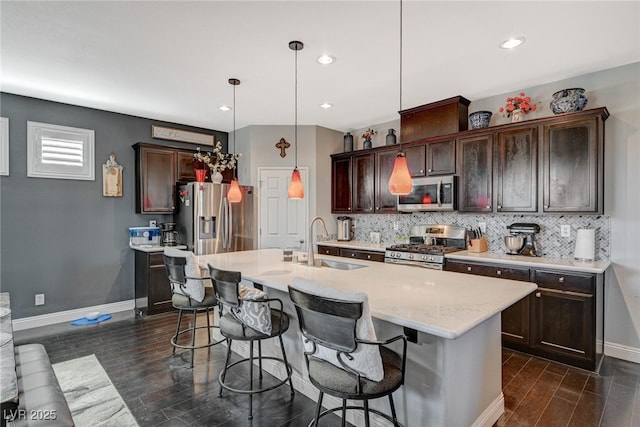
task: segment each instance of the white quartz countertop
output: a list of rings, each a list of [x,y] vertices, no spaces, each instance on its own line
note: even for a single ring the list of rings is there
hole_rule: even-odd
[[[129,245],[132,249],[143,252],[163,252],[166,246],[158,245]],[[184,250],[188,247],[185,245],[179,245],[175,246],[169,246],[172,248]]]
[[[374,251],[384,253],[389,244],[374,244],[369,242],[357,241],[346,241],[329,240],[325,241],[318,241],[317,244],[320,245],[344,248],[350,249],[354,249]]]
[[[538,287],[532,283],[419,268],[414,266],[397,265],[356,259],[354,264],[361,264],[367,267],[353,270],[341,270],[324,267],[320,268],[282,261],[282,250],[278,249],[259,250],[197,256],[198,263],[204,267],[209,264],[224,270],[240,271],[244,279],[286,292],[294,277],[301,277],[340,290],[366,292],[369,298],[372,316],[389,322],[448,339],[455,339],[534,291]],[[315,258],[347,262],[345,258],[322,255]]]
[[[586,262],[568,259],[540,257],[536,257],[485,252],[481,253],[473,253],[465,250],[444,255],[448,259],[466,261],[473,261],[487,263],[494,263],[506,265],[514,265],[541,268],[549,268],[579,272],[598,273],[604,273],[611,263],[609,260],[603,261]]]

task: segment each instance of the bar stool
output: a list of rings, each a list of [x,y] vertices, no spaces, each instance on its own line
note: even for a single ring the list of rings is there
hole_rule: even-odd
[[[369,312],[367,295],[363,293],[345,293],[299,278],[294,278],[293,285],[289,287],[289,295],[295,306],[301,331],[304,337],[304,353],[310,381],[320,391],[317,403],[315,418],[308,424],[317,426],[320,418],[338,410],[342,410],[342,425],[345,425],[346,410],[364,410],[365,426],[370,426],[369,413],[373,412],[392,422],[394,426],[399,426],[393,401],[392,393],[403,385],[405,372],[407,340],[402,335],[383,341],[377,341]],[[369,408],[369,400],[388,396],[391,412],[391,416],[375,409]],[[325,393],[342,399],[342,406],[321,411],[323,397]],[[396,341],[403,341],[403,350],[401,356],[385,346]],[[347,399],[363,400],[363,406],[347,406]],[[368,339],[359,338],[364,335],[369,335]]]
[[[210,347],[223,341],[212,341],[211,327],[209,316],[209,310],[215,310],[217,303],[212,287],[204,287],[204,278],[199,274],[199,270],[191,252],[174,250],[170,252],[176,256],[164,254],[164,262],[172,292],[172,306],[179,311],[176,332],[170,341],[173,347],[172,356],[175,356],[176,348],[191,350],[191,363],[189,367],[193,368],[195,349]],[[208,339],[207,344],[195,345],[196,333],[197,329],[207,329]],[[180,330],[183,312],[191,312],[193,316],[193,322],[190,328]],[[191,345],[185,345],[176,343],[180,336],[186,333],[191,333]],[[206,312],[207,326],[196,326],[196,320],[199,312]],[[186,274],[189,269],[190,274]]]
[[[295,396],[291,378],[293,370],[287,360],[282,335],[289,329],[289,317],[283,310],[282,300],[275,298],[270,298],[261,290],[241,285],[241,272],[221,270],[209,265],[209,269],[215,294],[221,307],[220,332],[226,338],[228,347],[225,365],[219,376],[220,389],[219,396],[222,396],[223,389],[236,393],[249,395],[249,414],[248,419],[252,421],[253,394],[262,393],[276,388],[284,384],[288,381],[291,389],[291,396]],[[253,379],[254,355],[254,341],[258,341],[258,358],[260,384],[262,380],[262,360],[271,360],[283,365],[286,369],[286,377],[273,384],[263,387],[261,383],[259,387],[254,389]],[[227,372],[232,368],[243,363],[249,363],[249,389],[243,389],[230,386],[225,380]],[[234,340],[249,342],[249,357],[230,363],[231,345]],[[262,355],[261,341],[274,337],[278,338],[283,358]],[[275,303],[279,308],[271,308],[269,303]]]

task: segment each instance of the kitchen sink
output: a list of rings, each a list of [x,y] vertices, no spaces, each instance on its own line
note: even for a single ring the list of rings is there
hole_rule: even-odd
[[[353,270],[368,267],[365,265],[357,264],[342,262],[331,260],[321,259],[321,267],[326,267],[335,269],[346,270]]]

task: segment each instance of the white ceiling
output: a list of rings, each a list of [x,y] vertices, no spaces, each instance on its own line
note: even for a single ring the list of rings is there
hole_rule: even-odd
[[[287,47],[290,40],[301,40],[306,46],[298,54],[298,123],[346,131],[399,118],[399,1],[178,1],[102,2],[55,1],[33,2],[1,0],[0,5],[1,91],[225,131],[233,130],[232,113],[219,111],[218,106],[233,103],[233,88],[226,81],[233,76],[243,82],[236,90],[236,126],[293,124],[294,118],[294,85],[295,53]],[[548,1],[527,2],[443,1],[404,1],[403,109],[459,95],[473,100],[609,68],[640,61],[640,2]],[[497,47],[503,39],[520,35],[526,38],[525,44],[511,52]],[[315,58],[326,53],[338,59],[330,66],[319,65]],[[318,106],[327,101],[335,106],[327,111]]]

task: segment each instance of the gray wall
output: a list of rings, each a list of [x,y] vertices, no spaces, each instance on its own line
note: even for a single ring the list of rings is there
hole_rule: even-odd
[[[134,297],[134,272],[133,251],[128,248],[128,227],[148,225],[148,220],[171,221],[171,216],[135,214],[135,172],[133,143],[144,142],[194,149],[197,145],[151,139],[151,124],[214,134],[222,142],[226,151],[227,133],[164,122],[4,93],[0,93],[0,116],[9,118],[10,162],[10,175],[0,177],[0,290],[11,292],[12,310],[14,319],[127,300]],[[31,178],[26,177],[26,121],[33,121],[91,129],[95,130],[95,181],[84,181]],[[116,154],[116,159],[123,167],[123,197],[102,197],[102,167],[112,151]],[[34,295],[38,293],[44,293],[46,302],[44,306],[34,306]]]

